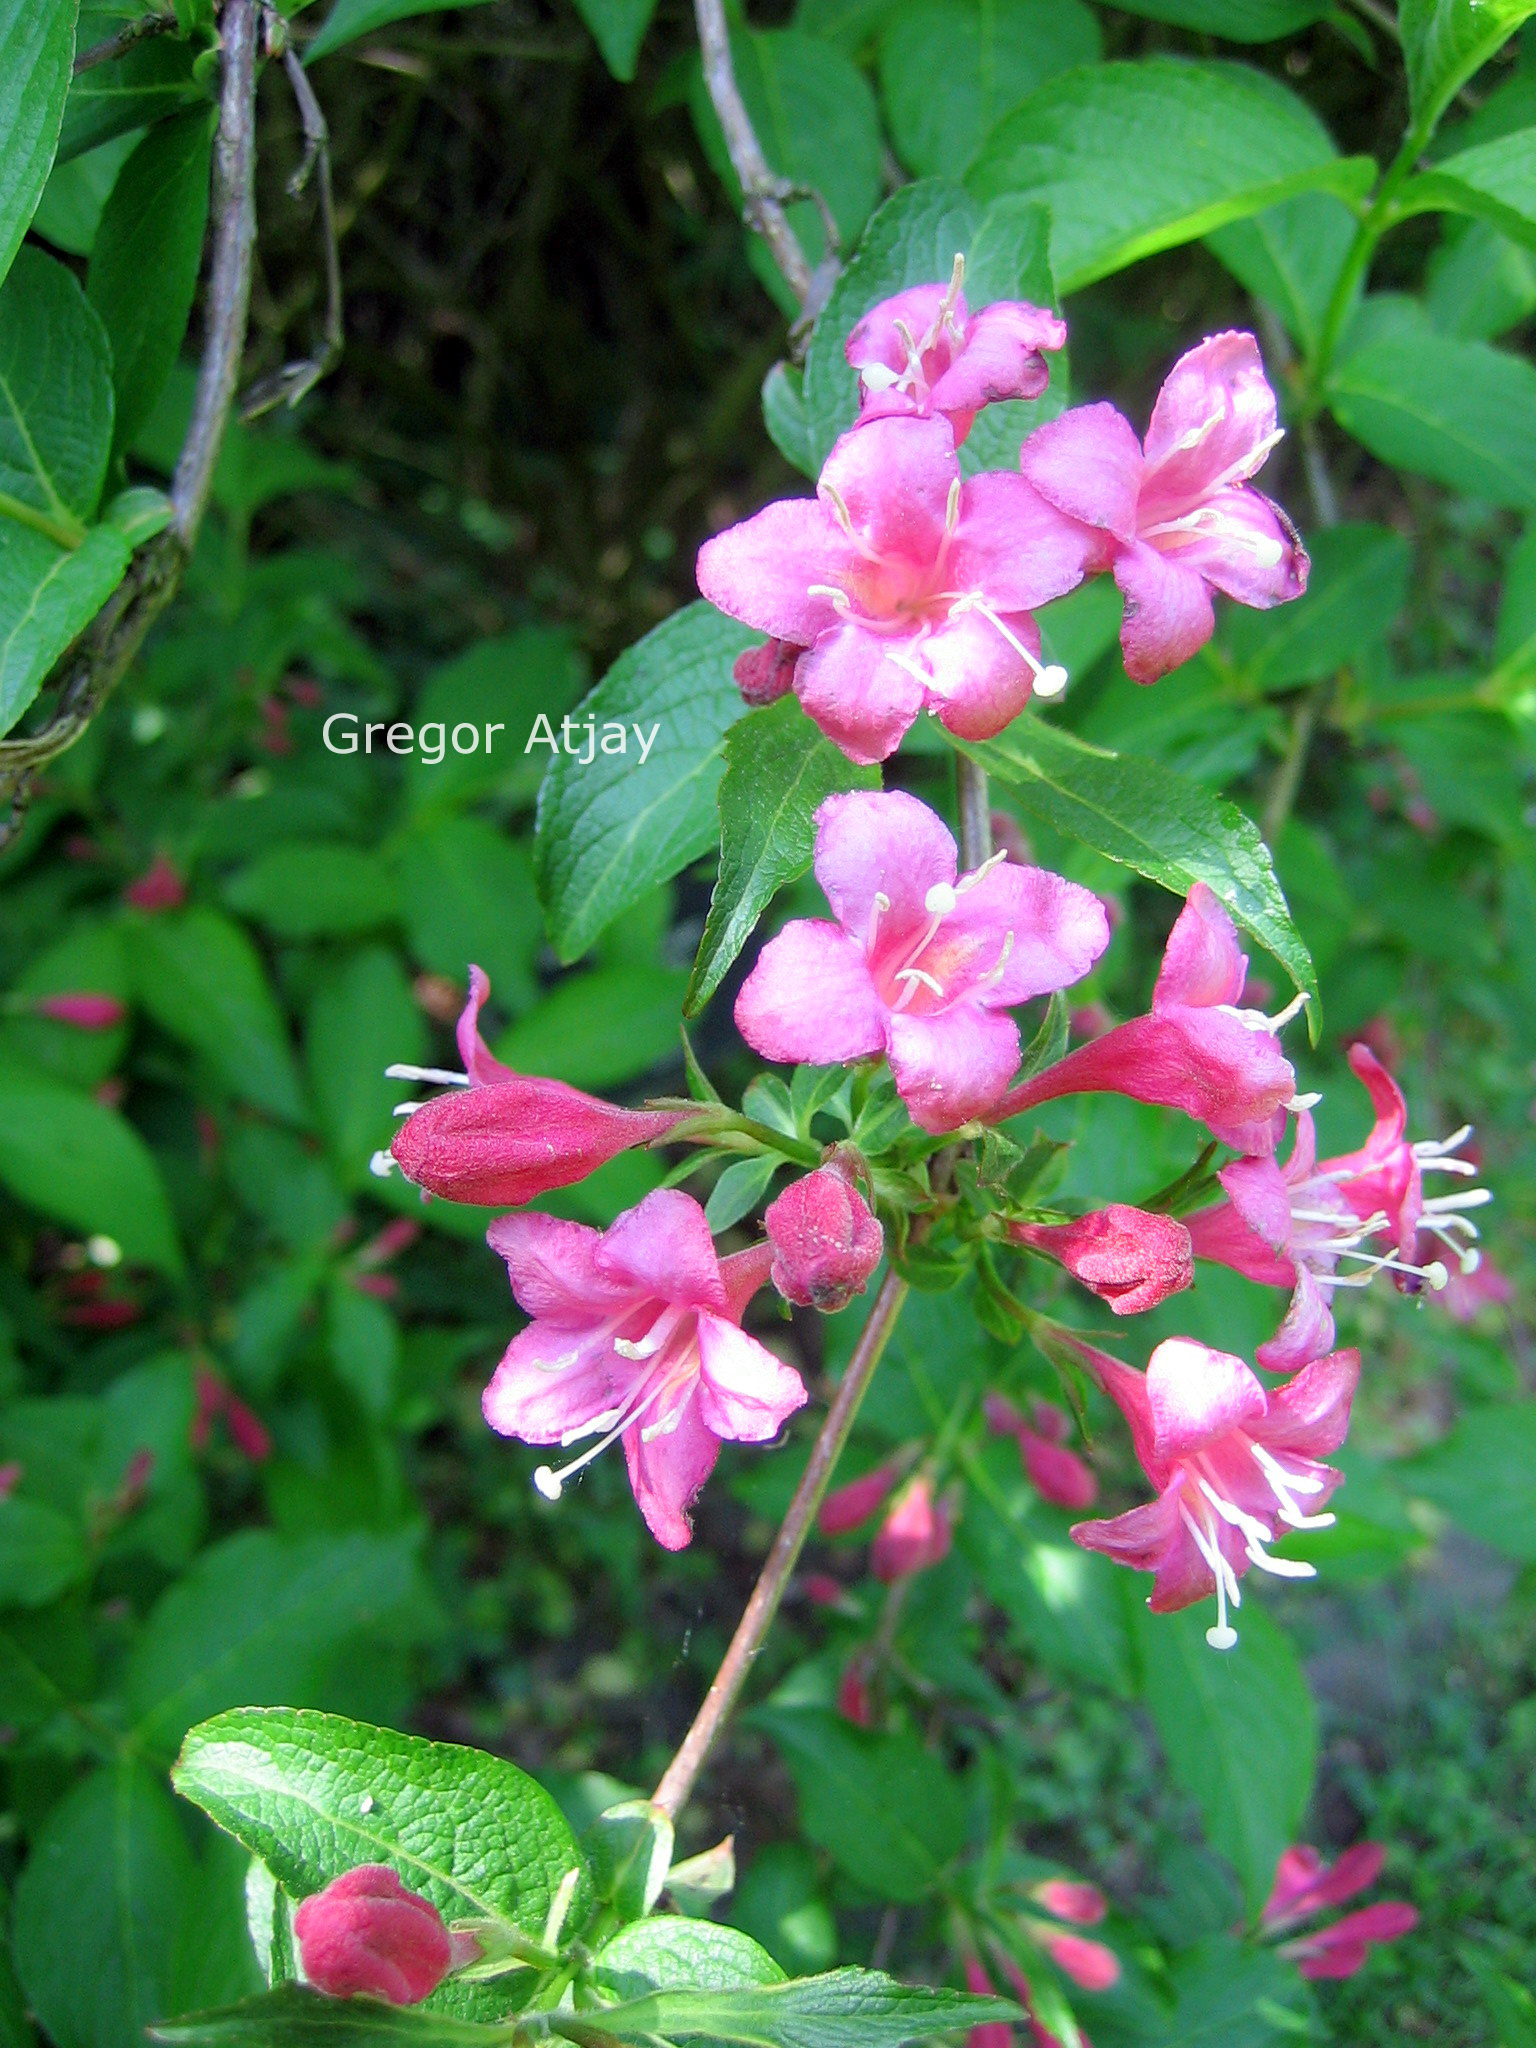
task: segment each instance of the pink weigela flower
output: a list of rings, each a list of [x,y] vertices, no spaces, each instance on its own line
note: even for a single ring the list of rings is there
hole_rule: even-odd
[[[1206,1638],[1213,1648],[1228,1649],[1238,1640],[1227,1613],[1242,1603],[1238,1581],[1252,1565],[1281,1577],[1314,1577],[1315,1566],[1268,1553],[1278,1531],[1328,1527],[1335,1518],[1319,1512],[1344,1475],[1317,1461],[1345,1441],[1360,1354],[1346,1350],[1315,1360],[1285,1385],[1268,1392],[1242,1360],[1179,1337],[1158,1345],[1144,1375],[1092,1347],[1078,1343],[1073,1348],[1128,1419],[1138,1459],[1158,1497],[1115,1518],[1075,1525],[1074,1541],[1157,1577],[1148,1604],[1154,1613],[1174,1612],[1216,1593],[1219,1619]]]
[[[1279,1047],[1277,1031],[1303,1003],[1301,996],[1275,1019],[1238,1007],[1248,970],[1231,918],[1207,885],[1196,884],[1170,935],[1149,1013],[1117,1026],[1009,1092],[993,1118],[997,1121],[1057,1097],[1086,1092],[1118,1092],[1143,1102],[1178,1108],[1206,1125],[1214,1136],[1246,1154],[1272,1155],[1295,1094],[1295,1076]]]
[[[1249,483],[1282,433],[1256,342],[1248,333],[1228,332],[1210,337],[1180,359],[1161,388],[1143,449],[1129,423],[1108,403],[1075,408],[1035,429],[1020,451],[1022,472],[1053,506],[1098,531],[1102,540],[1094,567],[1111,567],[1126,601],[1121,641],[1127,674],[1147,684],[1190,658],[1214,633],[1213,589],[1261,610],[1298,597],[1306,590],[1309,559],[1287,516]]]
[[[871,1546],[870,1564],[873,1575],[884,1584],[911,1577],[939,1563],[949,1552],[952,1540],[952,1522],[946,1501],[936,1498],[931,1477],[921,1473],[913,1477],[896,1496]]]
[[[651,1534],[667,1549],[682,1549],[692,1540],[687,1510],[715,1465],[721,1439],[767,1442],[808,1398],[798,1375],[739,1327],[747,1303],[766,1278],[772,1250],[764,1244],[720,1260],[701,1206],[679,1190],[657,1190],[603,1231],[535,1212],[500,1218],[487,1231],[488,1242],[507,1262],[514,1296],[533,1321],[513,1340],[484,1395],[483,1410],[491,1429],[530,1443],[569,1446],[590,1435],[599,1441],[559,1471],[540,1466],[534,1482],[547,1498],[557,1499],[564,1484],[609,1445],[622,1439],[632,1490]]]
[[[1377,1882],[1386,1856],[1383,1845],[1362,1842],[1344,1851],[1330,1868],[1310,1845],[1289,1846],[1280,1856],[1273,1889],[1261,1912],[1260,1924],[1264,1933],[1281,1934],[1329,1907],[1340,1904]],[[1302,1976],[1311,1979],[1342,1979],[1353,1975],[1367,1962],[1369,1946],[1400,1938],[1417,1927],[1419,1916],[1414,1906],[1402,1901],[1383,1901],[1283,1943],[1279,1952],[1296,1961]]]
[[[1031,1400],[1029,1422],[1005,1396],[990,1391],[984,1399],[984,1414],[988,1426],[994,1433],[1011,1435],[1017,1443],[1025,1473],[1041,1497],[1054,1505],[1077,1512],[1093,1504],[1098,1494],[1098,1481],[1083,1459],[1065,1445],[1072,1424],[1065,1412],[1054,1404],[1038,1398]]]
[[[1147,1311],[1193,1283],[1191,1239],[1184,1225],[1172,1217],[1113,1203],[1104,1209],[1059,1225],[1016,1223],[1008,1225],[1009,1237],[1060,1262],[1084,1286],[1097,1295],[1119,1316]]]
[[[1067,325],[1057,314],[1025,302],[998,301],[969,316],[963,291],[964,258],[957,255],[951,282],[913,287],[878,304],[855,325],[845,344],[846,359],[860,373],[860,422],[898,414],[943,415],[950,423],[956,445],[964,440],[978,411],[994,401],[1039,398],[1050,379],[1043,352],[1059,350],[1067,340]]]
[[[1047,692],[1064,686],[1065,672],[1042,667],[1032,609],[1076,586],[1097,543],[1087,529],[1060,515],[1017,473],[992,472],[962,481],[951,428],[943,418],[892,417],[872,420],[840,437],[822,470],[816,498],[780,500],[704,544],[697,565],[699,589],[717,608],[801,652],[792,684],[807,714],[853,760],[868,764],[890,755],[921,710],[932,709],[951,732],[969,740],[993,737],[1021,711],[1039,680]],[[782,648],[750,670],[755,702],[772,693],[786,655]]]
[[[838,794],[817,810],[815,872],[837,921],[794,920],[767,944],[738,996],[734,1020],[747,1043],[768,1060],[833,1064],[886,1053],[902,1099],[921,1128],[938,1134],[995,1111],[1020,1060],[1020,1037],[1009,1007],[1071,984],[1085,975],[1108,943],[1107,919],[1093,892],[1044,870],[1019,867],[1002,855],[961,877],[954,839],[936,815],[904,792]]]
[[[347,1871],[297,1906],[293,1924],[305,1978],[317,1990],[334,1997],[368,1996],[399,2006],[415,2005],[430,1996],[448,1974],[480,1954],[473,1936],[451,1934],[437,1909],[427,1899],[406,1889],[393,1869],[385,1865],[362,1865]]]

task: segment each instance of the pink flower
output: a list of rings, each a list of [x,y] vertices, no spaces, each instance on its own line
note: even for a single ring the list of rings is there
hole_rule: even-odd
[[[1030,1895],[1060,1919],[1079,1925],[1096,1925],[1103,1921],[1108,1911],[1106,1898],[1097,1886],[1081,1881],[1054,1878],[1043,1881],[1032,1888]]]
[[[870,1563],[874,1577],[887,1584],[915,1575],[939,1563],[950,1551],[953,1531],[947,1504],[935,1497],[932,1481],[926,1474],[917,1474],[896,1497],[872,1544]]]
[[[1421,1176],[1429,1169],[1470,1176],[1476,1168],[1454,1152],[1470,1133],[1465,1127],[1445,1140],[1411,1144],[1406,1137],[1406,1107],[1396,1083],[1368,1047],[1359,1042],[1350,1048],[1350,1065],[1371,1094],[1377,1120],[1368,1142],[1355,1153],[1317,1162],[1312,1119],[1305,1109],[1298,1112],[1294,1147],[1283,1168],[1272,1158],[1244,1158],[1231,1163],[1217,1175],[1227,1199],[1185,1219],[1196,1256],[1226,1264],[1257,1283],[1291,1288],[1291,1304],[1277,1336],[1258,1348],[1257,1361],[1271,1371],[1291,1371],[1330,1349],[1335,1332],[1330,1299],[1335,1288],[1365,1285],[1385,1269],[1410,1291],[1447,1286],[1449,1271],[1441,1258],[1411,1259],[1421,1218],[1463,1271],[1475,1271],[1480,1257],[1472,1243],[1478,1231],[1465,1212],[1490,1200],[1487,1190],[1469,1189],[1425,1199]],[[1347,1258],[1359,1269],[1341,1274],[1337,1267]]]
[[[736,1000],[735,1023],[752,1048],[770,1060],[835,1064],[886,1052],[898,1089],[916,1123],[940,1133],[995,1110],[1019,1061],[1020,1038],[1009,1007],[1074,982],[1087,972],[1109,941],[1103,908],[1092,892],[1041,869],[1017,867],[1000,854],[972,873],[959,877],[955,841],[936,815],[908,794],[833,794],[818,809],[815,872],[837,921],[794,920],[765,947]]]
[[[1231,918],[1207,885],[1196,884],[1170,935],[1149,1014],[1132,1019],[1083,1046],[1012,1091],[992,1114],[995,1121],[1064,1095],[1103,1091],[1123,1093],[1139,1101],[1176,1107],[1205,1124],[1214,1136],[1246,1154],[1272,1154],[1284,1125],[1284,1109],[1294,1098],[1295,1078],[1275,1035],[1303,999],[1274,1019],[1237,1007],[1248,969]]]
[[[563,1484],[613,1442],[622,1438],[632,1490],[647,1525],[664,1548],[681,1549],[692,1539],[687,1511],[715,1464],[721,1439],[767,1442],[808,1396],[798,1375],[739,1327],[747,1302],[766,1278],[771,1251],[762,1245],[720,1260],[700,1204],[678,1190],[657,1190],[603,1232],[536,1212],[496,1219],[486,1236],[506,1260],[515,1297],[533,1322],[513,1340],[484,1395],[484,1417],[495,1431],[531,1443],[568,1445],[595,1433],[599,1441],[558,1472],[540,1466],[534,1482],[548,1499],[558,1499]]]
[[[1278,1934],[1372,1886],[1378,1879],[1386,1855],[1382,1845],[1363,1842],[1345,1850],[1330,1869],[1312,1846],[1298,1845],[1285,1849],[1278,1862],[1274,1887],[1261,1912],[1261,1929]],[[1367,1960],[1369,1946],[1396,1939],[1414,1930],[1420,1918],[1416,1909],[1406,1902],[1385,1901],[1345,1916],[1342,1920],[1285,1943],[1279,1951],[1297,1961],[1302,1976],[1311,1979],[1346,1978],[1356,1973]]]
[[[186,900],[185,881],[167,856],[162,853],[157,855],[146,873],[123,890],[123,899],[135,907],[151,913],[177,908]]]
[[[1114,1953],[1102,1943],[1076,1934],[1037,1929],[1036,1934],[1041,1948],[1071,1981],[1083,1989],[1097,1992],[1111,1989],[1121,1976],[1121,1965]]]
[[[95,993],[73,992],[43,996],[35,1000],[32,1006],[36,1013],[87,1031],[104,1031],[112,1029],[122,1022],[126,1014],[126,1006],[116,998]]]
[[[1017,1442],[1025,1472],[1041,1497],[1054,1505],[1078,1511],[1091,1505],[1098,1495],[1098,1481],[1083,1460],[1065,1446],[1064,1439],[1071,1425],[1064,1412],[1050,1403],[1036,1398],[1031,1404],[1032,1428],[1008,1399],[992,1391],[984,1400],[984,1413],[988,1425],[995,1433],[1012,1435]]]
[[[967,2035],[966,2048],[1012,2048],[1013,2030],[1011,2023],[1005,2020],[984,2022],[970,2029]],[[973,1955],[967,1955],[964,1960],[965,1981],[969,1992],[983,1996],[996,1996],[995,1988],[980,1960]]]
[[[1025,302],[998,301],[969,316],[962,288],[964,260],[957,255],[950,283],[914,287],[880,303],[859,321],[844,344],[847,361],[860,373],[860,422],[896,414],[942,415],[949,420],[956,446],[964,440],[977,412],[992,401],[1039,398],[1050,378],[1042,351],[1061,349],[1067,340],[1066,324],[1058,315]]]
[[[1111,567],[1127,602],[1121,636],[1126,671],[1137,682],[1149,683],[1190,658],[1214,633],[1213,589],[1261,610],[1300,596],[1306,589],[1309,559],[1286,514],[1249,484],[1282,433],[1256,342],[1247,333],[1229,332],[1210,337],[1180,359],[1161,388],[1143,450],[1128,422],[1107,403],[1073,409],[1033,431],[1021,450],[1022,472],[1050,503],[1103,536],[1095,567]]]
[[[365,1864],[348,1871],[298,1905],[293,1921],[305,1979],[320,1992],[336,1997],[369,1996],[400,2006],[417,2004],[429,1997],[450,1971],[473,1959],[479,1952],[473,1937],[451,1935],[436,1908],[427,1899],[407,1890],[391,1867]]]
[[[1190,1234],[1177,1219],[1122,1204],[1114,1205],[1061,1225],[1014,1223],[1008,1226],[1009,1237],[1057,1259],[1080,1283],[1104,1300],[1118,1316],[1147,1311],[1193,1282]]]
[[[831,1536],[848,1533],[872,1517],[883,1504],[902,1476],[904,1461],[898,1459],[887,1462],[828,1494],[819,1512],[818,1526],[822,1534]]]
[[[1268,1393],[1246,1363],[1189,1339],[1175,1338],[1158,1345],[1144,1375],[1083,1343],[1072,1347],[1129,1420],[1137,1457],[1157,1492],[1155,1501],[1112,1518],[1075,1525],[1074,1541],[1157,1577],[1148,1604],[1154,1613],[1174,1612],[1216,1593],[1219,1619],[1206,1636],[1212,1647],[1228,1649],[1238,1640],[1226,1610],[1242,1603],[1238,1582],[1251,1565],[1283,1577],[1314,1577],[1313,1565],[1268,1554],[1278,1525],[1297,1530],[1330,1526],[1334,1517],[1318,1513],[1343,1477],[1317,1459],[1343,1444],[1359,1370],[1359,1353],[1345,1350],[1314,1361],[1288,1383]]]
[[[1038,678],[1049,692],[1065,684],[1064,672],[1042,667],[1032,609],[1078,584],[1095,542],[1084,528],[1062,518],[1020,475],[998,472],[963,480],[946,420],[897,417],[872,420],[841,437],[826,460],[815,499],[780,500],[704,544],[698,559],[698,587],[719,609],[780,641],[802,649],[793,685],[807,713],[850,758],[867,764],[889,756],[921,710],[932,709],[953,733],[972,740],[994,736],[1024,707]],[[774,670],[764,668],[760,688],[771,689]]]
[[[776,1289],[790,1302],[829,1313],[843,1309],[855,1293],[862,1293],[883,1252],[883,1229],[859,1193],[847,1168],[833,1162],[791,1184],[765,1211],[764,1227],[775,1254],[770,1276]]]
[[[661,1139],[690,1113],[626,1110],[550,1078],[521,1076],[492,1057],[478,1033],[478,1015],[491,990],[480,968],[470,967],[470,994],[456,1031],[466,1074],[400,1065],[387,1070],[393,1078],[454,1084],[464,1092],[443,1095],[411,1109],[386,1155],[375,1156],[374,1170],[388,1172],[391,1156],[408,1178],[439,1197],[459,1202],[499,1206],[520,1206],[551,1190],[580,1181],[620,1152]]]

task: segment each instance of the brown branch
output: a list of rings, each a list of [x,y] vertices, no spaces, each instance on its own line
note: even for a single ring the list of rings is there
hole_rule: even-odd
[[[77,76],[90,69],[120,57],[142,40],[175,30],[177,25],[174,15],[155,12],[143,16],[126,24],[123,28],[77,55],[73,64],[73,74]]]
[[[798,303],[804,308],[812,290],[812,272],[786,214],[785,201],[797,195],[797,187],[772,171],[754,130],[735,77],[723,0],[694,0],[706,87],[722,128],[730,161],[743,195],[745,219],[761,235]]]
[[[699,1710],[654,1793],[654,1802],[675,1819],[688,1801],[707,1756],[736,1703],[749,1672],[766,1639],[868,1387],[908,1292],[907,1283],[888,1271],[816,1442],[808,1463],[729,1646]]]

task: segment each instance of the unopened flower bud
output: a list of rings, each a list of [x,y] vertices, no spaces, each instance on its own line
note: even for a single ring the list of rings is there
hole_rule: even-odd
[[[1032,1887],[1031,1896],[1059,1919],[1082,1925],[1093,1925],[1103,1921],[1107,1912],[1107,1902],[1102,1892],[1090,1883],[1057,1878],[1051,1878]]]
[[[984,1411],[989,1427],[999,1434],[1013,1435],[1018,1444],[1021,1458],[1028,1479],[1045,1501],[1076,1512],[1092,1504],[1098,1496],[1097,1479],[1081,1458],[1061,1441],[1070,1425],[1062,1411],[1048,1402],[1036,1399],[1031,1406],[1033,1427],[1006,1398],[994,1392],[985,1396]]]
[[[1039,1933],[1040,1946],[1063,1973],[1083,1990],[1106,1991],[1118,1982],[1121,1972],[1120,1960],[1104,1944],[1079,1935],[1043,1931]]]
[[[970,2029],[967,2035],[966,2048],[1012,2048],[1014,2037],[1012,2025],[1006,2020],[984,2022]],[[967,1990],[982,1996],[997,1996],[996,1991],[984,1966],[977,1957],[968,1954],[963,1962]]]
[[[884,1503],[901,1476],[902,1467],[899,1461],[889,1461],[828,1494],[819,1512],[818,1525],[822,1534],[831,1536],[847,1533],[872,1517]]]
[[[1062,1225],[1011,1224],[1011,1238],[1059,1261],[1069,1272],[1120,1316],[1145,1311],[1193,1283],[1193,1261],[1190,1234],[1183,1224],[1170,1217],[1114,1203],[1107,1208]]]
[[[182,876],[164,853],[157,855],[148,871],[123,890],[124,900],[138,909],[152,913],[179,907],[185,901],[186,889]]]
[[[836,1696],[837,1712],[851,1724],[863,1728],[873,1725],[874,1712],[870,1693],[868,1664],[863,1652],[855,1655],[842,1674]]]
[[[920,1473],[903,1488],[891,1507],[874,1540],[871,1552],[871,1570],[880,1581],[890,1583],[909,1577],[938,1564],[948,1553],[953,1535],[947,1505],[935,1497],[931,1478]]]
[[[39,997],[32,1005],[35,1013],[86,1031],[107,1031],[121,1023],[126,1014],[125,1005],[118,999],[107,995],[84,992],[66,992]]]
[[[363,1865],[349,1871],[300,1904],[293,1919],[305,1978],[314,1988],[333,1997],[368,1995],[402,2007],[426,2000],[453,1968],[471,1959],[478,1945],[451,1935],[437,1909],[428,1900],[405,1889],[395,1871],[384,1865]]]
[[[758,708],[772,703],[788,693],[792,686],[796,665],[805,648],[792,642],[771,638],[763,644],[745,651],[735,660],[732,675],[749,707]]]
[[[790,1302],[829,1313],[843,1309],[854,1294],[862,1292],[883,1253],[883,1230],[845,1169],[836,1164],[825,1166],[791,1184],[765,1211],[764,1226],[775,1253],[770,1277],[778,1291]]]
[[[406,1176],[435,1195],[458,1202],[506,1207],[522,1205],[553,1189],[578,1182],[623,1151],[661,1137],[681,1119],[680,1113],[632,1111],[608,1103],[556,1080],[513,1075],[510,1079],[439,1097],[413,1113],[397,1133],[390,1150]]]

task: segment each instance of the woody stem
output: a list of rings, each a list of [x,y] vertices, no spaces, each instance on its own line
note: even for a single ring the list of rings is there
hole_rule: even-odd
[[[784,203],[788,185],[772,171],[753,127],[736,80],[723,0],[694,0],[706,88],[722,129],[733,171],[741,188],[747,223],[761,235],[798,303],[804,307],[811,288],[811,269],[790,225]]]
[[[956,754],[958,808],[960,832],[960,865],[963,872],[969,873],[983,865],[993,852],[990,806],[986,771],[963,754]]]
[[[752,1664],[764,1644],[880,1358],[893,1331],[908,1291],[907,1282],[888,1271],[814,1446],[804,1472],[728,1648],[694,1720],[656,1788],[653,1802],[675,1819],[689,1799],[711,1749],[736,1704]]]

